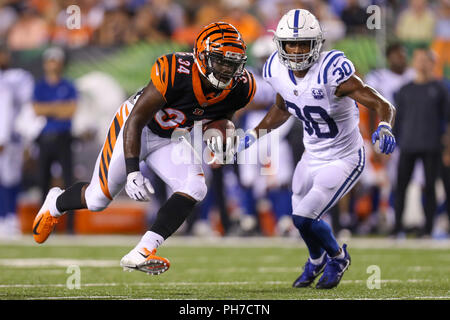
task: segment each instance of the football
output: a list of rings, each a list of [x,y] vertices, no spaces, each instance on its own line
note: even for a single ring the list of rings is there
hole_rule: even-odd
[[[210,137],[218,135],[222,136],[222,138],[229,136],[234,136],[235,132],[235,126],[233,122],[227,119],[219,119],[221,120],[216,120],[208,123],[203,126],[203,133],[207,135],[208,135],[208,137],[204,137],[204,141],[205,140]]]
[[[211,138],[220,136],[223,140],[224,147],[225,149],[225,142],[227,137],[231,137],[235,136],[235,126],[233,122],[227,119],[221,119],[219,120],[211,121],[203,126],[203,140],[206,141]]]

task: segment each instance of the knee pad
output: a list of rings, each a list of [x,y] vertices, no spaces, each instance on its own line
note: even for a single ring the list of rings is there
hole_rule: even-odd
[[[207,193],[207,186],[205,180],[205,178],[203,174],[195,174],[197,175],[190,176],[187,180],[183,187],[179,190],[173,190],[176,192],[181,192],[186,194],[190,196],[196,200],[197,202],[202,201],[205,197]]]

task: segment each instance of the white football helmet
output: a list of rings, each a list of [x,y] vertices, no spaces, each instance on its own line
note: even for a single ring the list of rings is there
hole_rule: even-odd
[[[317,61],[324,41],[323,37],[323,33],[317,18],[307,10],[303,9],[293,9],[284,15],[280,20],[274,33],[274,40],[278,49],[278,56],[282,64],[291,70],[296,71],[304,70],[308,68]],[[300,54],[288,54],[284,48],[284,43],[289,41],[310,41],[310,50],[308,53]]]

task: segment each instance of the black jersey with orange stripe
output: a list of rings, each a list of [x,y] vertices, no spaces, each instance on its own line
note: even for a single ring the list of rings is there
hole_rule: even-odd
[[[192,53],[177,52],[163,56],[157,59],[152,68],[151,75],[151,80],[160,93],[164,96],[166,103],[161,110],[158,111],[148,124],[148,127],[156,134],[160,136],[169,138],[175,128],[180,128],[189,129],[193,127],[195,121],[223,119],[229,114],[239,109],[244,107],[252,100],[256,90],[256,84],[253,75],[246,70],[232,89],[220,91],[217,96],[205,95],[202,89],[200,75]],[[231,83],[230,88],[234,85]]]

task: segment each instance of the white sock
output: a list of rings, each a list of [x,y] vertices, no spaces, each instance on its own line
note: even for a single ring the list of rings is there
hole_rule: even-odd
[[[137,244],[136,248],[139,249],[143,247],[144,247],[151,251],[151,250],[156,249],[164,242],[164,238],[160,235],[156,233],[151,231],[147,231],[141,239],[139,243]]]
[[[332,258],[343,259],[345,256],[344,249],[343,251],[341,247],[340,249],[340,253]]]
[[[321,257],[320,257],[316,259],[314,259],[310,257],[309,259],[311,263],[315,265],[319,265],[322,264],[323,260],[325,256],[326,252],[324,252]]]
[[[63,215],[65,213],[59,211],[56,206],[56,201],[60,194],[51,201],[49,201],[49,208],[48,206],[51,215],[54,217],[59,217]]]

